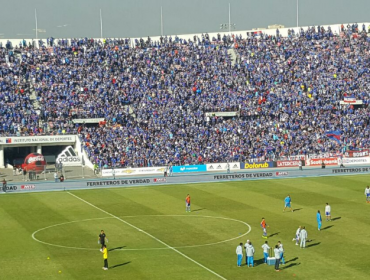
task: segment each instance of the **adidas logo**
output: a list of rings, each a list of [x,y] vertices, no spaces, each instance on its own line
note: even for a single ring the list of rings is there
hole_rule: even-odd
[[[218,164],[217,169],[222,169],[222,167],[223,166],[219,165]]]
[[[214,169],[213,165],[212,165],[208,168],[210,169]]]
[[[61,163],[66,166],[80,166],[82,165],[82,161],[81,157],[77,155],[73,148],[70,146],[68,146],[59,154],[56,160],[57,163]]]

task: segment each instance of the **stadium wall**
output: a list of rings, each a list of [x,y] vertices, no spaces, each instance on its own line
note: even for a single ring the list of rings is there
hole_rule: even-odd
[[[217,38],[217,34],[221,34],[221,38],[225,33],[225,35],[232,34],[245,36],[247,32],[252,33],[252,32],[258,34],[261,32],[268,35],[276,35],[276,29],[268,29],[260,28],[262,29],[244,30],[235,30],[231,32],[214,32],[208,33],[211,39],[213,37]],[[21,39],[0,39],[0,41],[4,47],[8,40],[12,43],[13,47],[18,46],[22,41],[24,39],[28,42],[32,42],[34,40],[35,46],[38,47],[38,42],[35,38],[23,38]],[[301,27],[291,27],[283,28],[279,29],[280,35],[284,37],[288,37],[288,29],[293,29],[297,35],[301,28],[307,30],[309,26],[303,26]],[[340,34],[340,28],[341,24],[334,24],[330,25],[321,25],[326,29],[330,26],[334,34]],[[183,39],[193,40],[194,35],[201,37],[202,33],[196,33],[192,34],[184,34],[176,35]],[[370,22],[359,22],[358,25],[360,30],[362,29],[362,25],[365,24],[367,31],[370,24]],[[142,37],[135,37],[131,39],[131,46],[134,47],[134,43],[136,39],[138,40]],[[159,41],[160,36],[154,36],[150,37],[153,41]],[[104,38],[92,38],[97,41],[100,41]],[[353,23],[342,23],[345,27],[349,24],[352,25]],[[166,35],[168,36],[172,36],[172,38],[175,38],[176,34],[174,35]],[[56,43],[59,39],[63,38],[56,38]],[[46,39],[41,39],[45,42],[46,42]],[[126,39],[124,38],[115,38],[118,39]],[[70,38],[66,39],[70,42]]]
[[[89,180],[74,180],[57,183],[51,182],[25,182],[15,183],[9,182],[6,189],[7,193],[41,192],[46,191],[64,191],[82,189],[92,189],[118,187],[130,187],[147,186],[164,185],[187,184],[211,182],[238,181],[246,181],[268,179],[281,179],[305,177],[337,176],[344,175],[370,174],[370,166],[356,166],[348,168],[331,168],[319,169],[321,168],[299,170],[295,168],[294,170],[290,169],[274,169],[259,171],[245,171],[241,170],[236,172],[228,173],[222,172],[202,173],[167,177],[159,176],[150,176],[133,178],[103,179],[104,178]],[[245,183],[247,188],[249,183]]]

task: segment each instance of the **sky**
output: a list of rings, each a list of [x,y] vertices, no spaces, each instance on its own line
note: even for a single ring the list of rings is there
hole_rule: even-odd
[[[161,32],[161,5],[163,12],[163,27],[165,35],[176,35],[209,32],[219,32],[220,24],[228,23],[228,5],[231,4],[231,23],[237,24],[235,31],[266,27],[273,24],[279,24],[289,27],[296,26],[296,0],[161,0],[12,0],[0,0],[0,39],[35,38],[35,9],[37,10],[38,28],[47,32],[38,32],[39,38],[53,37],[59,38],[91,37],[96,38],[100,37],[100,8],[102,12],[103,37],[137,37],[158,36]],[[299,0],[299,26],[335,24],[353,22],[370,22],[370,0]]]

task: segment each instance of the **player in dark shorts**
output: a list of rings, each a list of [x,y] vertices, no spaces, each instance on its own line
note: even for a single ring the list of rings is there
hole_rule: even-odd
[[[104,246],[106,241],[108,242],[108,240],[105,233],[104,234],[104,230],[101,230],[101,234],[100,232],[98,242],[99,243],[101,244],[101,249],[100,249],[102,252],[103,246]]]

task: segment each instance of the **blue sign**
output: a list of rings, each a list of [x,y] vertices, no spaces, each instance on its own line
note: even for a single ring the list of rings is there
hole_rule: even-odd
[[[190,165],[186,166],[173,166],[173,173],[198,172],[203,172],[207,171],[206,169],[206,165]]]

